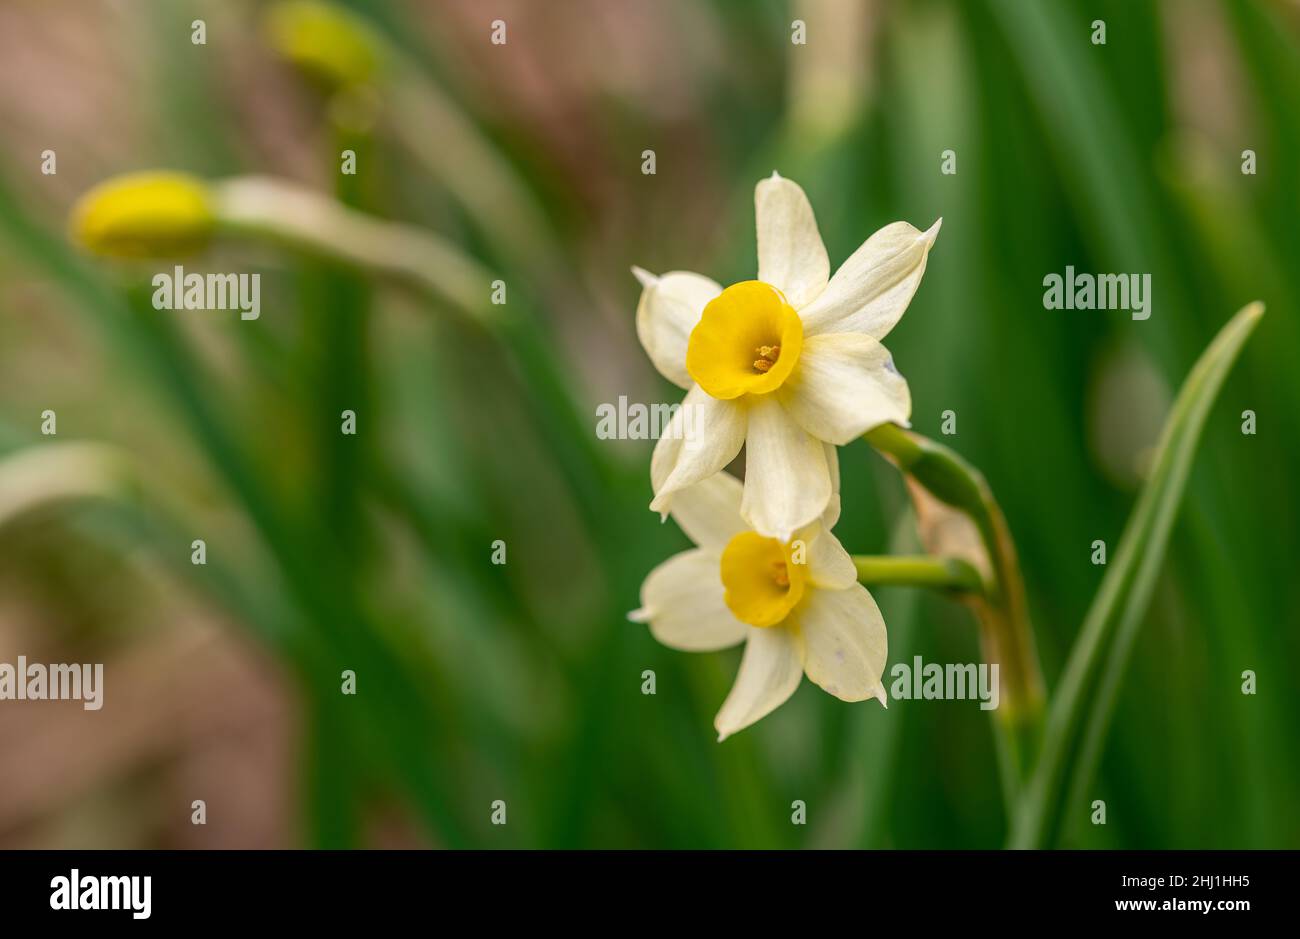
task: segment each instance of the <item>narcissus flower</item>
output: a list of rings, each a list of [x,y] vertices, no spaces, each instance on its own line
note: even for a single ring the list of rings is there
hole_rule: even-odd
[[[867,590],[857,583],[854,562],[821,519],[804,526],[787,542],[756,533],[741,517],[742,485],[724,471],[676,493],[670,513],[698,547],[673,556],[650,572],[641,589],[641,608],[629,615],[633,621],[648,623],[651,632],[662,644],[685,651],[712,651],[746,643],[737,679],[714,722],[720,740],[758,721],[786,701],[797,688],[803,675],[843,701],[887,700],[881,680],[887,655],[886,629],[878,607]]]
[[[755,187],[759,279],[722,287],[703,275],[678,271],[658,276],[633,268],[643,287],[636,318],[638,336],[658,371],[687,391],[682,410],[689,410],[694,434],[664,433],[652,461],[653,509],[665,514],[679,491],[721,470],[746,446],[746,468],[742,515],[758,532],[784,541],[823,512],[831,495],[829,445],[843,445],[883,422],[907,425],[911,406],[909,388],[880,341],[900,319],[919,283],[940,222],[924,232],[898,221],[874,233],[830,278],[828,257],[807,198],[800,186],[775,174]]]

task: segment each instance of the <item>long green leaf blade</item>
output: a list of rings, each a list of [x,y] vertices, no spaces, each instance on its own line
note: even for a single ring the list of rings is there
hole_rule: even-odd
[[[1011,838],[1011,847],[1032,848],[1053,844],[1060,832],[1066,808],[1074,803],[1091,779],[1110,719],[1120,681],[1140,623],[1146,612],[1207,416],[1230,369],[1265,309],[1258,301],[1243,308],[1224,327],[1201,356],[1186,379],[1164,427],[1152,472],[1133,512],[1074,647],[1049,714],[1042,754],[1021,804]]]

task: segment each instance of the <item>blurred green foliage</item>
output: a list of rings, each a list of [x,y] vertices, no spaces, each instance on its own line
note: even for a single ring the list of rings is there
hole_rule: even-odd
[[[740,655],[674,653],[626,620],[644,574],[686,540],[647,511],[649,445],[595,440],[595,404],[606,399],[677,400],[643,360],[630,325],[638,288],[627,267],[699,270],[725,283],[753,276],[752,185],[775,167],[808,190],[834,264],[892,219],[945,224],[917,298],[887,343],[912,386],[915,428],[938,438],[942,411],[956,411],[958,435],[942,439],[985,472],[1016,536],[1049,688],[1053,687],[1103,572],[1088,560],[1094,538],[1116,544],[1170,394],[1231,312],[1257,298],[1270,309],[1214,407],[1090,797],[1109,805],[1104,828],[1079,804],[1061,839],[1083,847],[1294,847],[1300,844],[1300,687],[1289,664],[1300,658],[1300,368],[1300,176],[1300,11],[1269,0],[997,0],[854,3],[604,3],[599,32],[649,30],[667,43],[655,68],[683,76],[669,107],[628,81],[597,82],[616,44],[584,46],[583,4],[555,4],[512,21],[508,46],[490,47],[486,13],[458,8],[460,32],[424,5],[360,0],[349,5],[389,38],[506,164],[552,227],[546,266],[523,269],[403,141],[403,113],[385,112],[365,135],[360,174],[336,193],[350,205],[446,233],[509,283],[512,332],[504,343],[420,301],[327,262],[233,245],[209,262],[264,270],[263,319],[192,327],[148,308],[147,272],[86,261],[65,243],[59,208],[27,197],[30,154],[0,173],[0,264],[52,285],[59,313],[88,335],[133,423],[170,422],[167,433],[99,432],[93,409],[60,423],[61,434],[121,442],[147,459],[148,485],[210,521],[236,510],[240,524],[213,523],[201,586],[290,667],[310,719],[301,798],[308,844],[364,845],[368,818],[396,802],[434,845],[486,847],[991,847],[1006,840],[990,726],[970,701],[844,705],[807,683],[775,714],[720,746],[710,730]],[[138,105],[169,129],[127,169],[166,165],[209,175],[259,171],[212,45],[196,57],[187,24],[209,14],[241,43],[261,44],[256,3],[219,18],[214,3],[184,0],[139,13],[153,79]],[[878,553],[911,545],[902,483],[861,442],[842,451],[844,517],[836,530],[850,551]],[[977,631],[965,610],[938,597],[891,589],[877,596],[890,628],[891,661],[977,661]],[[1043,309],[1042,278],[1069,265],[1081,271],[1151,273],[1154,315]],[[556,72],[595,84],[588,94],[530,119],[517,56],[540,41],[587,63]],[[146,499],[111,522],[123,550],[143,541],[189,579],[189,532],[170,531]],[[0,401],[0,453],[38,443],[36,406],[53,386]],[[334,177],[338,138],[324,101],[303,106],[319,131],[318,178]],[[22,339],[0,328],[2,361],[23,355]],[[337,433],[342,408],[358,411],[358,436]],[[343,668],[358,672],[356,699],[337,693]],[[793,18],[808,19],[808,46],[790,45]],[[657,150],[658,175],[640,175],[642,149]],[[509,825],[489,824],[494,799],[507,800]],[[808,826],[789,824],[794,799],[808,803]],[[1258,175],[1240,173],[1244,149],[1258,154]],[[489,563],[495,539],[509,546],[506,566]],[[1245,669],[1258,674],[1258,695],[1240,693]],[[643,669],[656,671],[657,695],[641,694]],[[1241,434],[1243,410],[1258,414],[1257,435]],[[1093,20],[1106,21],[1107,44],[1091,43]],[[947,149],[957,153],[957,174],[939,172]],[[822,45],[838,29],[862,41]]]

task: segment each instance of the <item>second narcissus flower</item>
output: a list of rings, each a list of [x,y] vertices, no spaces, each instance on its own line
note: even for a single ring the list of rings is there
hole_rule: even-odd
[[[831,277],[828,257],[807,197],[798,185],[775,174],[755,187],[759,279],[723,287],[703,275],[678,271],[659,276],[633,269],[644,287],[637,311],[637,334],[658,371],[687,391],[676,427],[661,436],[652,460],[653,509],[665,514],[679,491],[722,470],[746,445],[746,468],[742,515],[758,532],[784,541],[823,512],[831,497],[832,445],[843,445],[881,423],[907,424],[911,405],[909,388],[880,341],[900,319],[919,283],[940,223],[923,232],[904,222],[893,222],[867,239]]]
[[[821,519],[802,527],[787,543],[755,532],[741,517],[742,486],[735,477],[722,472],[676,493],[670,514],[698,547],[673,556],[653,570],[642,585],[641,608],[629,615],[633,621],[647,623],[653,636],[667,646],[685,651],[712,651],[746,643],[736,681],[714,722],[720,740],[758,721],[785,702],[795,692],[803,675],[843,701],[887,700],[881,680],[887,655],[886,629],[878,607],[868,591],[857,582],[855,563]]]

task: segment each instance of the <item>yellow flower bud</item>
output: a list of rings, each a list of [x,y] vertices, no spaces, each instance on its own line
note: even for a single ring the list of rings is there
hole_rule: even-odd
[[[378,73],[383,57],[383,40],[362,20],[339,6],[318,0],[283,0],[272,5],[266,15],[265,28],[270,44],[282,56],[323,84],[331,91],[345,89],[369,83]]]
[[[74,241],[96,254],[128,258],[166,257],[191,254],[205,247],[215,228],[216,218],[207,184],[199,178],[176,172],[152,171],[119,176],[103,182],[83,195],[71,212],[71,231]]]

